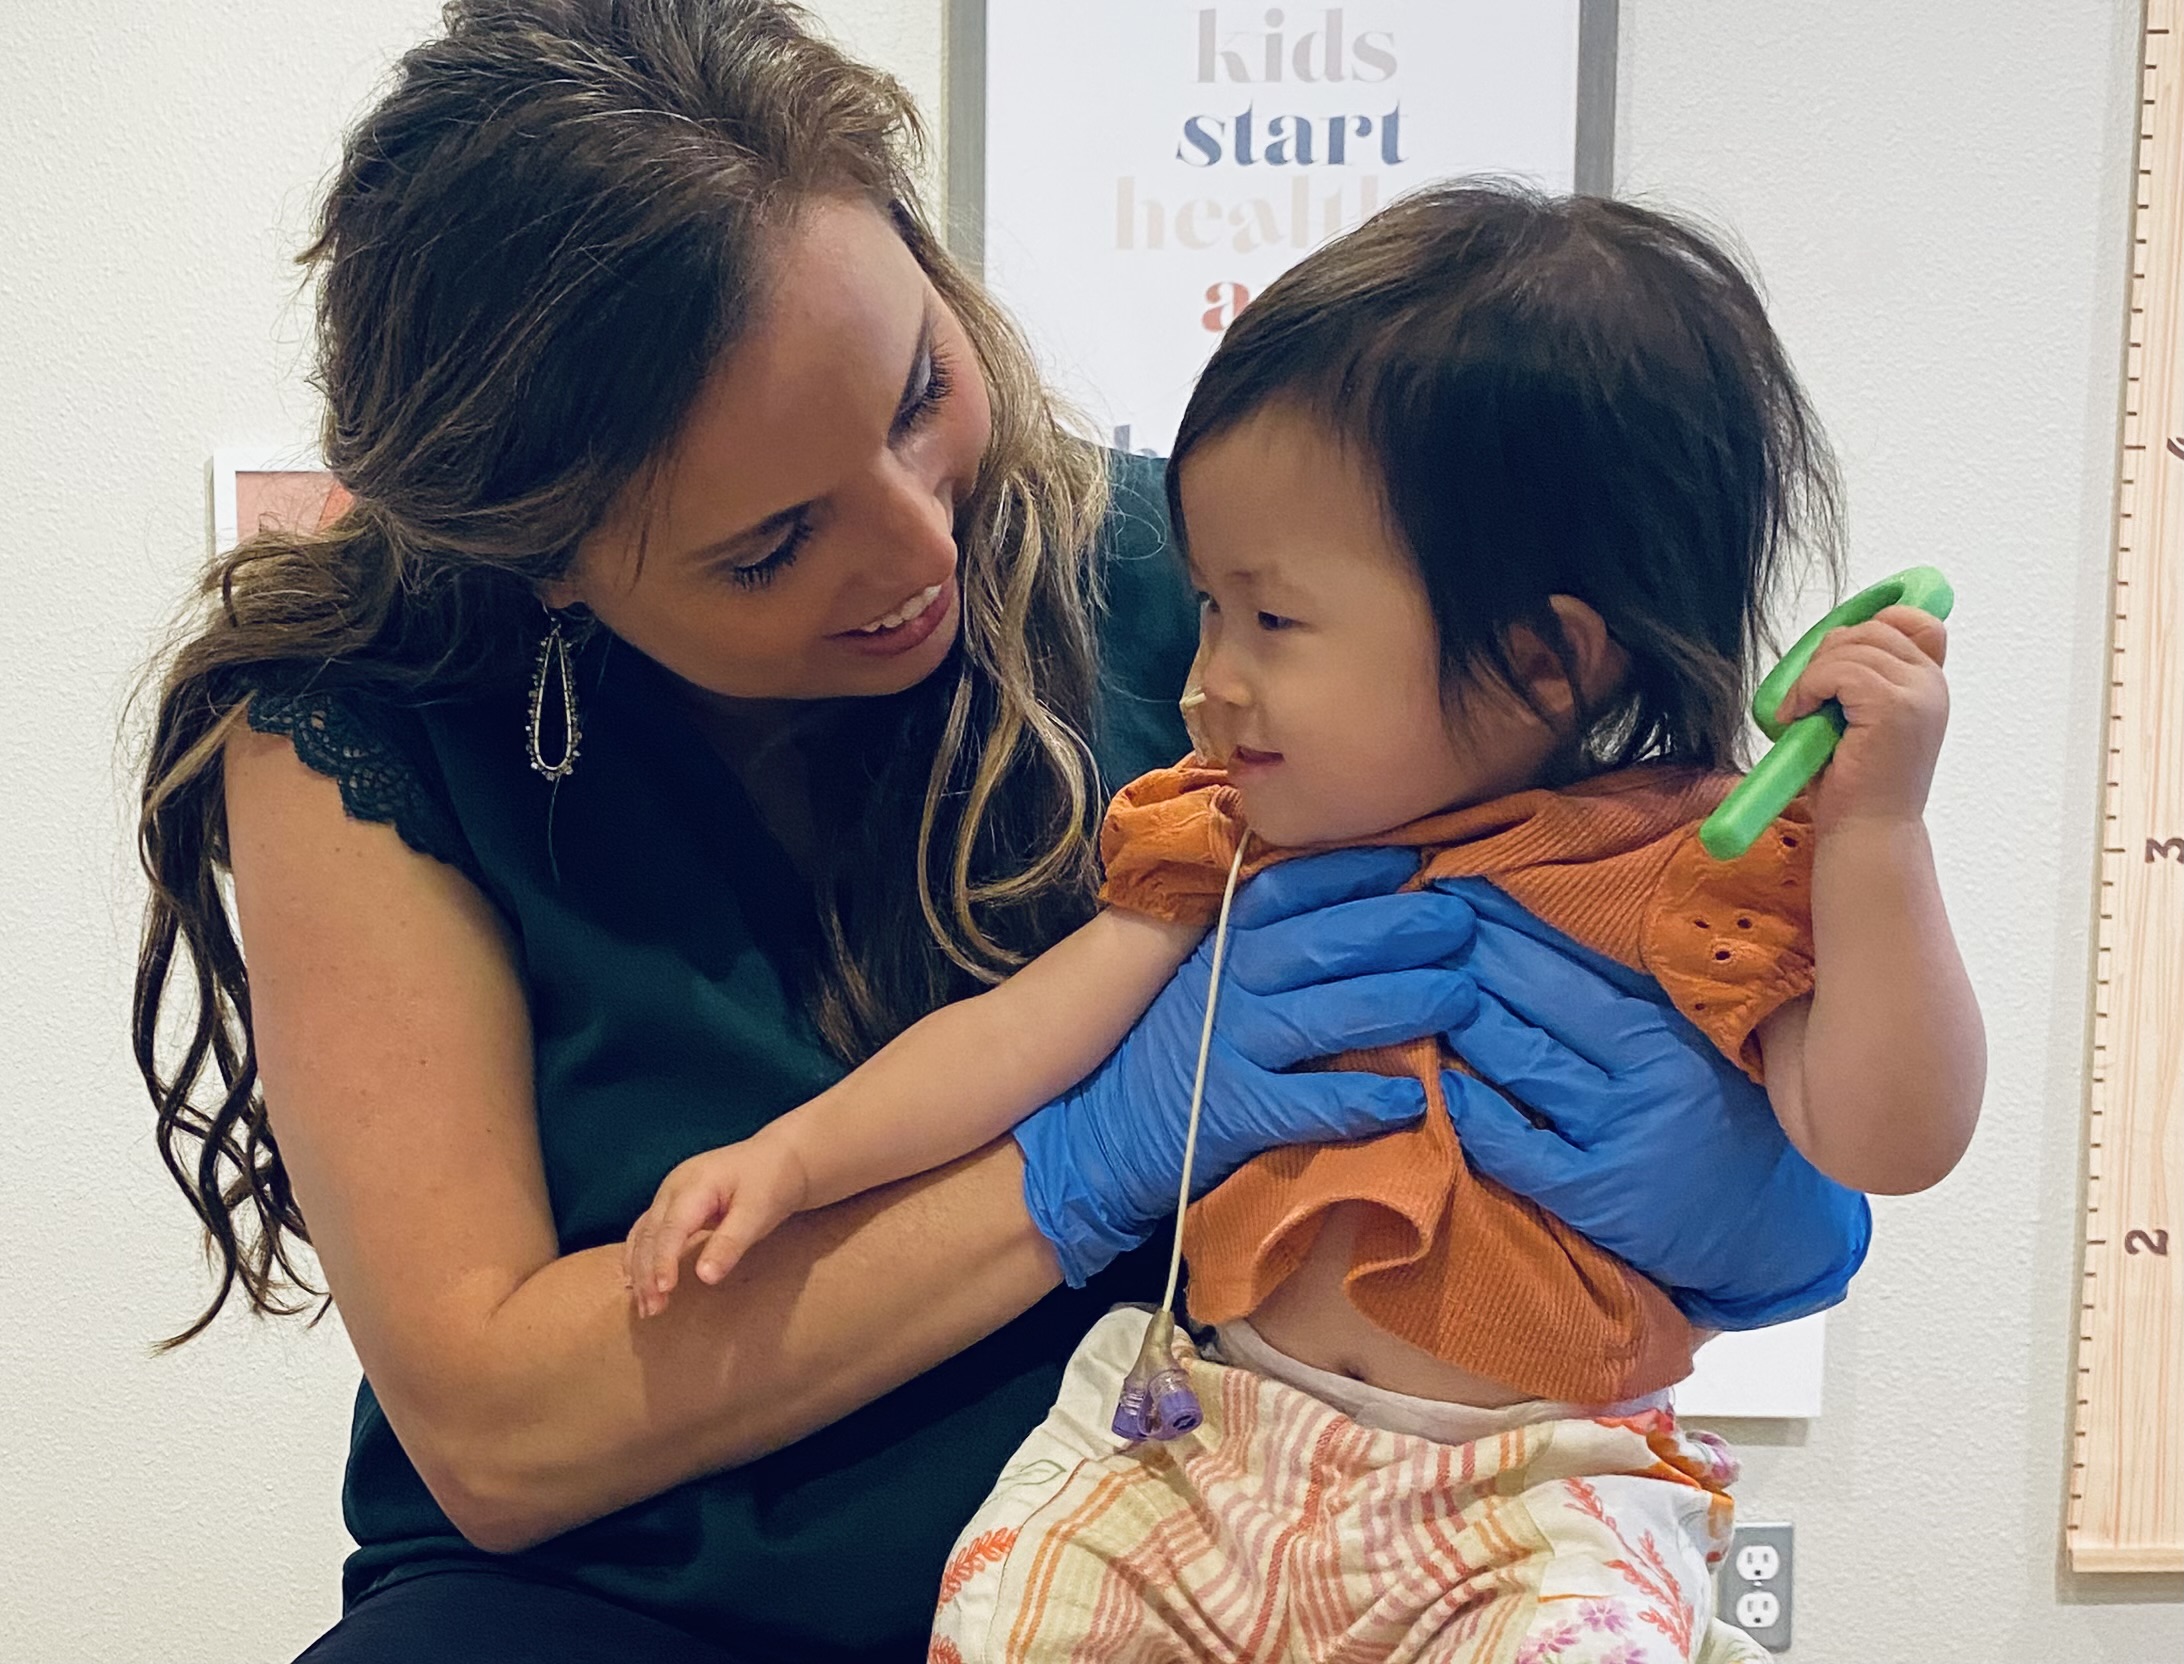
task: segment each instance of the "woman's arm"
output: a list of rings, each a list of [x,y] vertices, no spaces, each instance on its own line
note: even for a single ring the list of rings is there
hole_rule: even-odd
[[[699,1233],[708,1233],[692,1267],[699,1283],[718,1283],[745,1254],[787,1218],[941,1166],[982,1147],[1089,1074],[1113,1052],[1198,944],[1203,930],[1109,908],[988,992],[929,1013],[836,1085],[741,1142],[691,1157],[670,1172],[628,1238],[625,1264],[640,1313],[657,1316],[681,1279],[680,1262]]]
[[[244,732],[226,750],[228,818],[237,907],[250,961],[253,1027],[270,1116],[321,1263],[359,1357],[402,1444],[459,1531],[486,1550],[516,1550],[688,1479],[778,1449],[926,1370],[1024,1311],[1060,1280],[1053,1251],[1026,1215],[1017,1147],[1005,1141],[938,1173],[790,1222],[718,1287],[691,1289],[668,1314],[641,1325],[632,1312],[615,1247],[558,1256],[535,1131],[527,1013],[506,942],[484,898],[452,869],[409,851],[390,827],[348,819],[334,784],[304,768],[285,739]]]

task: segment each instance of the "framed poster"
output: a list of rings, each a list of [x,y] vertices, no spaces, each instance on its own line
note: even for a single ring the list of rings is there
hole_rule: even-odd
[[[1611,188],[1615,0],[1367,0],[1097,0],[953,0],[949,174],[952,239],[1030,333],[1053,383],[1123,449],[1165,450],[1196,374],[1235,312],[1301,256],[1409,189],[1451,175],[1486,172],[1526,178],[1552,190]]]

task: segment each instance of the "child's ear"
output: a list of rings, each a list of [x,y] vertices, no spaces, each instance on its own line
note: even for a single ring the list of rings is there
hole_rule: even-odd
[[[1558,619],[1576,665],[1585,704],[1595,707],[1612,699],[1629,675],[1630,662],[1627,650],[1615,641],[1598,612],[1585,602],[1567,595],[1554,595],[1549,602]]]
[[[1539,708],[1558,718],[1572,716],[1580,704],[1594,708],[1609,700],[1628,674],[1628,654],[1612,637],[1597,611],[1578,598],[1557,594],[1548,601],[1560,625],[1569,656],[1568,669],[1562,656],[1535,632],[1520,628],[1511,632],[1510,646],[1516,669]],[[1572,686],[1570,672],[1574,668],[1577,686]]]

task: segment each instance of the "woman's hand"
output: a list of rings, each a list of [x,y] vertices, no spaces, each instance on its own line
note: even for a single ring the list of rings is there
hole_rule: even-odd
[[[1300,1062],[1451,1029],[1470,1019],[1478,1001],[1469,976],[1456,969],[1473,937],[1472,906],[1453,895],[1397,893],[1416,873],[1416,857],[1402,850],[1347,850],[1283,863],[1254,879],[1236,895],[1192,1173],[1194,1194],[1203,1193],[1255,1155],[1278,1145],[1358,1138],[1405,1124],[1424,1112],[1424,1094],[1417,1080],[1348,1073],[1282,1074]],[[1146,1238],[1176,1207],[1214,945],[1210,934],[1109,1059],[1092,1075],[1018,1125],[1027,1206],[1073,1287]]]
[[[1482,879],[1436,886],[1469,902],[1477,917],[1476,937],[1463,964],[1481,991],[1474,1013],[1448,1033],[1452,1048],[1505,1098],[1458,1074],[1448,1076],[1451,1114],[1474,1169],[1536,1202],[1664,1286],[1691,1321],[1712,1329],[1747,1329],[1785,1321],[1835,1304],[1864,1258],[1871,1234],[1867,1198],[1825,1177],[1791,1146],[1764,1094],[1678,1013],[1652,981],[1568,939]]]

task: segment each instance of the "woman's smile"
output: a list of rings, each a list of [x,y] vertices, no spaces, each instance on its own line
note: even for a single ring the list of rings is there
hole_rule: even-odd
[[[906,653],[924,643],[954,616],[958,599],[958,586],[953,575],[917,593],[894,610],[868,624],[827,638],[859,653],[885,657]]]

